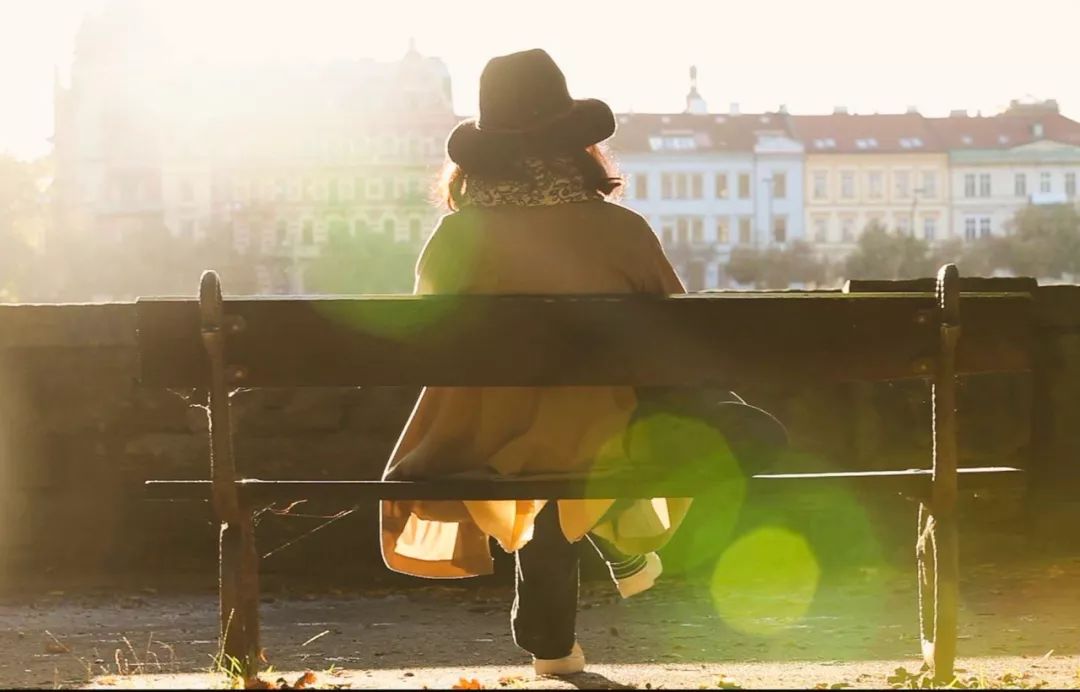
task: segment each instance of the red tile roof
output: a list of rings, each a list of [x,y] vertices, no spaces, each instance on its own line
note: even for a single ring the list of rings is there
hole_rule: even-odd
[[[849,154],[868,153],[921,153],[943,151],[934,132],[927,126],[926,119],[918,113],[878,114],[867,115],[845,114],[790,116],[793,134],[803,142],[807,154],[836,153]]]
[[[927,119],[930,126],[947,149],[1007,149],[1042,139],[1080,146],[1080,124],[1058,113],[1037,114],[1013,115],[1005,114],[989,117],[973,117],[957,116]],[[1034,127],[1041,123],[1043,130],[1042,137],[1036,136]]]
[[[650,138],[683,136],[693,138],[694,148],[680,151],[684,153],[716,151],[752,151],[756,143],[758,132],[777,132],[785,136],[792,136],[787,122],[789,116],[782,113],[746,114],[735,115],[714,113],[704,114],[681,113],[677,114],[627,113],[617,115],[617,130],[609,145],[615,153],[660,152],[651,145]],[[681,153],[676,149],[666,149],[663,153]]]

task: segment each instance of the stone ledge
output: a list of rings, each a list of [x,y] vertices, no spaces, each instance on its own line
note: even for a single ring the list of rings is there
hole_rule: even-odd
[[[0,305],[0,349],[81,346],[129,346],[135,344],[135,303],[109,303],[105,304],[26,304]]]

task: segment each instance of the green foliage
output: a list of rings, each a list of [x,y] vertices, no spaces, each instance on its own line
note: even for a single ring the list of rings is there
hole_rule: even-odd
[[[0,300],[17,299],[20,286],[25,286],[35,255],[34,247],[42,240],[47,218],[47,206],[37,180],[48,174],[47,161],[30,163],[17,160],[9,156],[0,156]]]
[[[305,276],[307,292],[326,294],[408,293],[413,290],[414,270],[419,248],[412,244],[395,242],[392,236],[379,232],[365,232],[353,233],[343,228],[332,228],[327,242],[321,249],[320,255],[307,269]]]
[[[1060,278],[1066,274],[1074,276],[1080,273],[1080,214],[1074,206],[1062,204],[1045,206],[1030,205],[1017,213],[1012,222],[1011,234],[1002,240],[1004,247],[998,260],[1002,266],[1019,275],[1047,278]]]
[[[923,240],[910,235],[889,232],[884,226],[876,223],[870,223],[859,238],[856,249],[848,257],[845,264],[845,277],[853,279],[903,279],[933,276],[936,270],[931,259],[929,244]]]
[[[757,288],[773,289],[778,288],[788,288],[791,284],[798,283],[810,285],[820,285],[826,280],[827,265],[817,257],[812,246],[802,240],[796,240],[782,248],[778,247],[771,247],[763,251],[754,248],[740,247],[733,249],[727,267],[727,274],[741,284],[752,284]]]

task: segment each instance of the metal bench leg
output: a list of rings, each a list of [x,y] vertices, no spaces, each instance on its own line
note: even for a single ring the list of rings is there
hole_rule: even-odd
[[[199,298],[202,337],[207,353],[211,378],[209,395],[210,441],[213,505],[221,526],[219,541],[219,587],[222,652],[225,656],[219,665],[230,673],[240,675],[246,682],[252,680],[258,672],[259,650],[258,585],[258,559],[255,547],[252,511],[240,502],[235,483],[236,478],[228,381],[229,376],[225,363],[225,319],[220,283],[216,273],[207,270],[202,276]]]
[[[953,680],[956,651],[959,591],[958,534],[956,520],[957,481],[957,431],[955,363],[956,349],[960,331],[959,310],[959,276],[955,265],[946,265],[938,273],[937,293],[940,330],[940,350],[932,387],[933,425],[933,475],[930,502],[919,506],[917,553],[919,577],[919,613],[923,657],[933,669],[936,683],[947,683]]]

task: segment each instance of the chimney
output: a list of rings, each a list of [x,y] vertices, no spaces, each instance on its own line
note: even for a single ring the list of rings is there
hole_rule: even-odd
[[[1044,128],[1042,123],[1033,123],[1032,126],[1032,134],[1034,138],[1039,139],[1043,138],[1044,134]]]
[[[846,106],[841,105],[834,108],[834,115],[844,115],[848,114],[848,110]]]
[[[740,107],[738,102],[730,103],[729,115],[736,116],[740,114]]]
[[[915,105],[909,105],[906,109],[906,113],[909,114],[919,114],[919,110],[917,106]]]
[[[960,118],[967,117],[967,110],[957,109],[955,110],[951,110],[949,116],[951,118]]]
[[[779,107],[777,112],[780,114],[788,114],[788,109],[786,104],[781,104]]]

